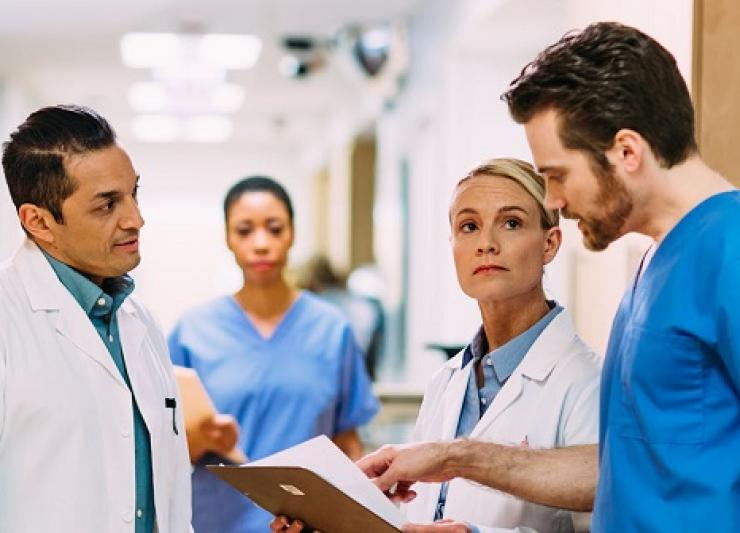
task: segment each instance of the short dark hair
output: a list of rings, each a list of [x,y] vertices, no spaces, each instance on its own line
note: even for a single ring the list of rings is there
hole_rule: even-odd
[[[615,134],[622,128],[632,129],[644,137],[661,165],[670,168],[697,152],[694,127],[694,113],[688,89],[679,71],[674,57],[654,39],[634,28],[611,22],[598,22],[581,31],[567,34],[557,42],[547,48],[525,67],[502,96],[515,121],[526,124],[537,112],[553,109],[559,114],[559,137],[566,148],[584,150],[591,155],[598,168],[607,171],[610,167],[604,152],[612,146]]]
[[[228,219],[229,210],[235,202],[236,203],[243,194],[251,192],[268,192],[275,196],[280,202],[284,204],[289,216],[289,221],[292,227],[294,219],[294,213],[291,200],[287,192],[284,187],[272,178],[264,176],[251,176],[242,179],[233,185],[228,191],[224,200],[223,206],[225,219]]]
[[[63,223],[62,202],[76,191],[77,184],[67,173],[64,165],[66,157],[86,153],[113,145],[117,136],[107,121],[92,109],[73,105],[59,105],[40,109],[31,114],[10,136],[10,140],[3,144],[2,166],[13,203],[17,210],[22,204],[30,203],[47,209],[58,223]]]

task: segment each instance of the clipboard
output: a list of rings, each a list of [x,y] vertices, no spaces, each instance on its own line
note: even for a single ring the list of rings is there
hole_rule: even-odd
[[[331,440],[322,435],[251,463],[237,466],[215,465],[206,466],[209,471],[271,513],[301,520],[306,525],[302,531],[320,531],[324,533],[355,533],[362,532],[385,533],[399,533],[405,519],[399,510]]]
[[[183,416],[186,432],[198,431],[203,423],[217,415],[217,412],[210,397],[204,387],[202,382],[196,372],[190,368],[174,365],[174,371],[182,403]],[[226,459],[235,464],[241,464],[247,462],[247,457],[236,447],[225,455]]]
[[[385,533],[397,533],[401,531],[350,497],[332,484],[311,470],[302,467],[240,466],[210,465],[205,468],[234,487],[257,504],[274,515],[284,515],[293,519],[300,519],[305,525],[302,532],[316,531],[336,533],[353,533],[362,532]]]

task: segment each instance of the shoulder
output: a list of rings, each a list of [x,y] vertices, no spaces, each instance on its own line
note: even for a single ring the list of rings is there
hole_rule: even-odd
[[[232,315],[236,304],[232,300],[231,296],[225,295],[200,304],[184,312],[176,323],[180,327],[190,327],[198,324],[209,323],[213,321],[221,320],[225,317]]]
[[[577,333],[567,310],[563,309],[557,323],[553,322],[552,326],[561,328],[561,335],[553,336],[552,339],[559,339],[560,356],[553,372],[562,379],[568,380],[572,386],[586,386],[590,384],[599,382],[603,363],[603,357],[586,343]],[[554,344],[551,349],[559,349]]]
[[[696,233],[691,237],[697,246],[696,252],[699,256],[708,253],[715,256],[719,253],[725,258],[731,261],[740,259],[740,191],[737,190],[721,193],[707,199],[695,208],[691,222],[692,230]]]
[[[335,329],[344,331],[350,329],[350,322],[340,308],[333,304],[324,300],[316,295],[308,291],[302,291],[299,296],[299,300],[294,304],[300,306],[299,310],[301,317],[325,328]]]

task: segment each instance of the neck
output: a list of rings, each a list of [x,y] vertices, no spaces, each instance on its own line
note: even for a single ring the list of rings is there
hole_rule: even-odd
[[[548,313],[549,309],[542,288],[538,286],[535,290],[523,297],[517,297],[501,301],[478,301],[483,321],[483,326],[487,341],[489,351],[497,348],[505,344],[531,327]]]
[[[698,154],[669,169],[661,169],[656,172],[657,179],[650,180],[650,184],[642,197],[636,200],[635,210],[638,214],[633,226],[635,231],[653,238],[656,242],[660,242],[685,215],[706,199],[716,194],[734,189],[733,185],[706,165]]]
[[[287,284],[282,277],[274,283],[266,285],[251,284],[245,281],[244,285],[234,296],[241,306],[251,315],[259,318],[266,319],[278,316],[282,316],[292,304],[299,293]]]

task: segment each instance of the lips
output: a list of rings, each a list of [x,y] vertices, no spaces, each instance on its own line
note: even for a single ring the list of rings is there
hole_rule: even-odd
[[[489,264],[491,265],[483,265],[476,267],[473,273],[475,275],[481,273],[497,272],[510,270],[500,265]]]
[[[121,249],[125,251],[137,251],[139,246],[139,240],[138,236],[136,236],[115,244],[116,249]]]
[[[275,267],[275,263],[268,261],[260,261],[254,262],[249,264],[249,266],[252,270],[260,272],[270,270]]]

